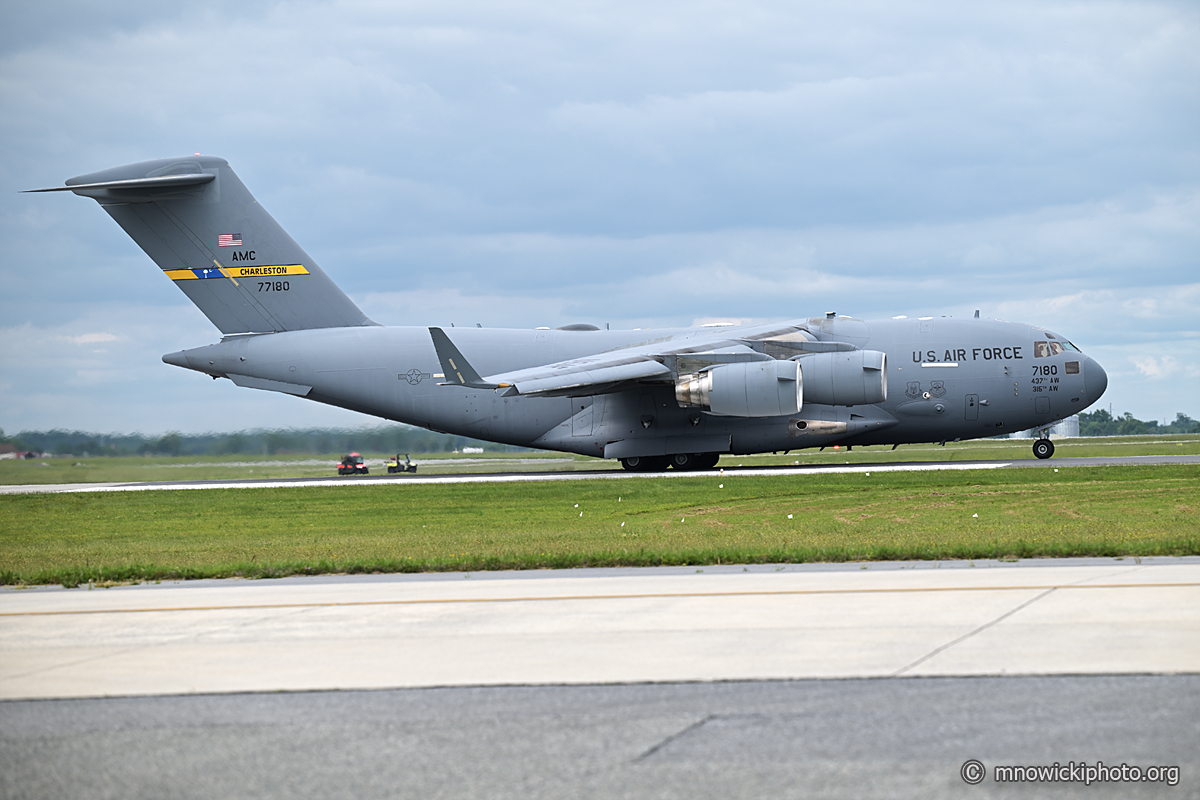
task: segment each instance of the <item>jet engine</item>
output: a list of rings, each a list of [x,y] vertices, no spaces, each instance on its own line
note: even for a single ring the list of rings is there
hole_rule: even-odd
[[[887,396],[886,353],[866,349],[853,351],[821,353],[799,357],[805,384],[805,398],[808,402],[818,404],[847,406],[882,403]]]
[[[803,404],[803,384],[800,365],[797,361],[780,361],[772,360],[734,363],[713,366],[698,372],[680,376],[676,381],[676,398],[679,406],[703,409],[717,415],[737,417],[771,417],[797,414]]]

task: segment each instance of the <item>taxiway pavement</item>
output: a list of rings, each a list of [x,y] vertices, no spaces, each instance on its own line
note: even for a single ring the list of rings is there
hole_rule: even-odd
[[[321,577],[250,581],[218,580],[94,589],[0,589],[0,699],[86,697],[451,686],[581,684],[919,676],[1200,673],[1200,557],[1166,558],[840,564]]]

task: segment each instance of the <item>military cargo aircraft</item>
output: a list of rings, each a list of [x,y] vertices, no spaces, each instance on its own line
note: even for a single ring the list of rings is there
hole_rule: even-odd
[[[586,323],[549,330],[382,326],[369,319],[255,200],[224,159],[199,155],[131,164],[72,178],[64,186],[31,191],[67,191],[95,199],[221,332],[220,342],[162,356],[164,362],[228,380],[239,386],[279,392],[429,429],[515,445],[617,459],[630,471],[713,468],[721,456],[828,446],[881,445],[971,439],[1039,428],[1032,450],[1039,459],[1053,455],[1048,426],[1095,403],[1108,386],[1105,371],[1064,337],[1037,326],[978,318],[919,317],[865,321],[833,313],[772,323],[659,330],[604,330]]]

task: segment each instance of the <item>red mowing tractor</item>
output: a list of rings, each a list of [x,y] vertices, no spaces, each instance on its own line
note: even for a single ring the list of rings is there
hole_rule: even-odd
[[[339,475],[354,475],[359,474],[366,475],[369,471],[362,456],[358,453],[351,453],[342,457],[337,466]]]

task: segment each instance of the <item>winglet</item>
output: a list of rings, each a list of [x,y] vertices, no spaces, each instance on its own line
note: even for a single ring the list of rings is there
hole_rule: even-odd
[[[429,331],[446,380],[442,385],[458,385],[470,388],[485,389],[495,389],[500,388],[501,384],[484,382],[479,374],[467,361],[441,328],[431,327]]]

